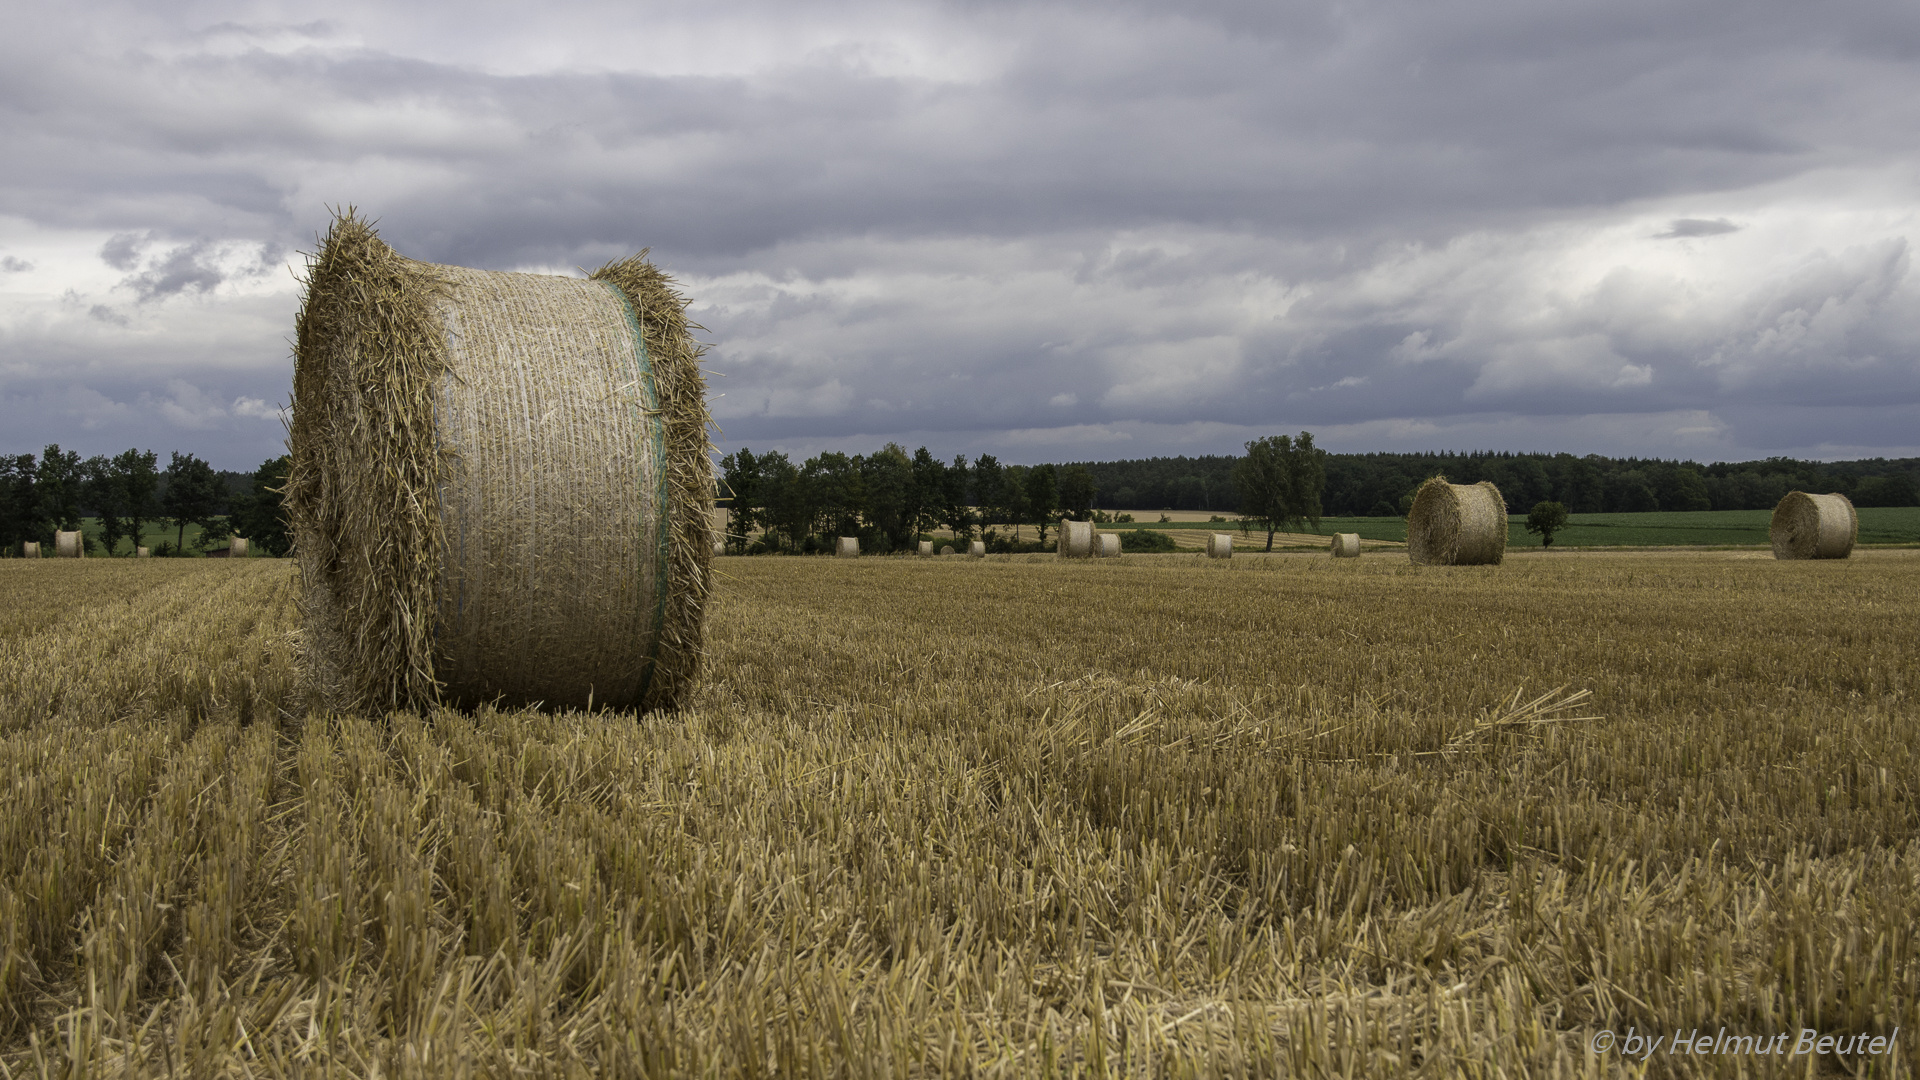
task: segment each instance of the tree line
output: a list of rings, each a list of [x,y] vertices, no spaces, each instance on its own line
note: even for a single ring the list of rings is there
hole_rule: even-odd
[[[285,479],[288,457],[271,458],[252,474],[218,470],[191,453],[172,452],[164,470],[155,452],[133,448],[116,455],[85,458],[54,443],[40,454],[0,455],[0,551],[18,556],[25,541],[51,545],[55,530],[78,531],[84,518],[96,521],[85,540],[90,554],[132,555],[151,524],[173,529],[175,538],[154,547],[155,556],[182,555],[238,534],[277,557],[290,549],[279,495]],[[186,534],[187,526],[198,527],[190,545]]]

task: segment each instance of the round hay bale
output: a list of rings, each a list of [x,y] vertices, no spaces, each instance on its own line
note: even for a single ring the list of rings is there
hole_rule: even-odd
[[[135,558],[149,558],[151,555],[150,549],[145,546],[136,547]]]
[[[1098,557],[1109,558],[1121,556],[1121,538],[1118,534],[1110,533],[1099,534],[1099,546],[1097,551]]]
[[[969,541],[967,554],[971,557],[980,558],[986,556],[986,547],[984,542],[979,540]]]
[[[1408,554],[1414,565],[1497,565],[1502,561],[1508,534],[1508,516],[1503,497],[1495,485],[1487,481],[1472,485],[1453,485],[1443,477],[1434,477],[1420,485],[1408,516]]]
[[[55,531],[55,558],[82,558],[84,553],[84,543],[81,531]]]
[[[229,539],[229,558],[242,558],[249,557],[250,548],[249,541],[245,538],[236,536]]]
[[[1056,549],[1058,556],[1066,558],[1090,558],[1094,556],[1094,534],[1092,521],[1079,521],[1062,519]]]
[[[955,554],[955,550],[952,545],[943,545],[940,549],[940,555],[945,556],[950,556]]]
[[[860,550],[858,538],[854,537],[837,537],[836,558],[856,558],[860,556]]]
[[[39,542],[23,542],[23,558],[37,559],[41,557],[41,546]]]
[[[1792,490],[1777,504],[1770,522],[1770,537],[1774,558],[1784,560],[1848,558],[1857,540],[1858,530],[1857,512],[1846,495],[1835,493],[1817,495]]]
[[[1213,533],[1208,538],[1206,552],[1208,557],[1216,559],[1229,559],[1232,555],[1232,535],[1225,533]]]
[[[713,557],[720,557],[726,554],[725,541],[718,538],[713,541],[711,553]]]
[[[1332,536],[1331,551],[1333,558],[1356,558],[1361,554],[1360,537],[1355,533],[1337,533]]]
[[[918,543],[917,550],[917,556],[925,558],[931,558],[934,554],[934,546],[932,542],[923,540]]]
[[[587,278],[489,272],[415,262],[397,255],[351,210],[336,220],[308,267],[296,334],[290,469],[284,494],[300,563],[303,667],[331,708],[373,713],[445,703],[656,709],[678,703],[697,673],[710,580],[714,491],[700,355],[672,281],[640,255],[605,266]]]

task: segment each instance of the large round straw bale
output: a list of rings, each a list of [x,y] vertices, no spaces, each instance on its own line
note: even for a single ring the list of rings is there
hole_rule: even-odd
[[[84,550],[84,544],[81,531],[55,531],[55,556],[59,558],[79,558],[83,556]]]
[[[971,557],[984,557],[986,553],[986,547],[984,541],[977,540],[969,541],[967,554]]]
[[[1360,555],[1361,550],[1359,534],[1353,533],[1337,533],[1332,536],[1331,549],[1332,556],[1336,558],[1354,558]]]
[[[1225,533],[1214,533],[1209,536],[1206,549],[1208,557],[1218,559],[1232,558],[1232,535]]]
[[[1487,481],[1472,485],[1453,485],[1443,477],[1434,477],[1420,485],[1408,516],[1408,552],[1412,563],[1426,565],[1497,565],[1502,561],[1508,534],[1508,516],[1503,497],[1495,485]]]
[[[1857,512],[1846,495],[1836,493],[1816,495],[1792,490],[1777,504],[1771,519],[1770,536],[1774,558],[1783,560],[1848,558],[1857,540],[1858,528]]]
[[[249,556],[250,550],[249,542],[246,538],[235,536],[229,540],[229,558],[244,558]]]
[[[934,554],[934,546],[932,541],[923,540],[918,543],[917,550],[918,557],[932,557]]]
[[[713,557],[719,557],[724,555],[726,551],[725,545],[725,541],[721,539],[715,539],[712,544],[711,553]]]
[[[950,556],[956,553],[952,545],[943,545],[940,549],[940,555],[945,556]]]
[[[135,558],[149,558],[151,555],[150,549],[145,546],[136,547]]]
[[[433,703],[660,708],[679,702],[698,669],[710,575],[714,491],[700,355],[672,281],[641,256],[609,264],[586,278],[481,271],[415,262],[395,254],[351,209],[336,221],[307,267],[306,293],[297,323],[287,503],[302,578],[302,662],[330,706],[367,712]]]
[[[855,537],[837,537],[836,558],[857,558],[860,554],[859,539]]]
[[[1121,553],[1121,537],[1114,533],[1104,533],[1099,535],[1099,546],[1096,553],[1104,558],[1118,557]]]
[[[23,557],[26,558],[36,559],[41,558],[41,546],[39,542],[23,542]]]
[[[1089,558],[1094,556],[1094,534],[1092,522],[1062,519],[1057,542],[1057,553],[1059,557],[1076,558]]]

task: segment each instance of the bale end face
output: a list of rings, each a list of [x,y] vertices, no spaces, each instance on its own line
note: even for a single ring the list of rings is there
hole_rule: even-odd
[[[1439,475],[1420,485],[1408,516],[1408,553],[1411,562],[1421,565],[1497,565],[1502,561],[1508,533],[1508,519],[1504,500],[1495,484],[1485,481],[1472,485],[1454,485]]]
[[[1844,559],[1849,557],[1857,541],[1858,529],[1857,512],[1846,495],[1835,493],[1817,495],[1793,490],[1777,504],[1770,523],[1770,541],[1775,558],[1781,560]]]
[[[940,549],[940,555],[945,556],[950,556],[955,554],[955,549],[950,545],[943,545]]]
[[[1337,533],[1332,536],[1331,550],[1332,556],[1336,558],[1352,558],[1360,556],[1360,537],[1354,533]]]
[[[860,556],[860,550],[858,538],[854,537],[837,537],[836,558],[856,558]]]
[[[986,547],[983,541],[975,540],[969,542],[967,554],[971,557],[980,558],[986,556]]]

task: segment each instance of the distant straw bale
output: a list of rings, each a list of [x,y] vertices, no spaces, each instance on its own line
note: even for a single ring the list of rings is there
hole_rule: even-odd
[[[858,538],[854,537],[837,537],[836,558],[856,558],[860,556],[860,548]]]
[[[135,552],[135,558],[149,558],[151,555],[150,549],[145,546],[137,546]]]
[[[1352,558],[1357,557],[1361,554],[1360,537],[1355,533],[1337,533],[1332,536],[1331,551],[1333,558]]]
[[[1106,558],[1118,557],[1121,553],[1121,538],[1118,534],[1110,533],[1101,533],[1099,537],[1099,545],[1096,553],[1099,557]]]
[[[1811,494],[1795,490],[1789,493],[1777,504],[1771,519],[1770,538],[1774,557],[1781,560],[1826,559],[1844,559],[1850,556],[1858,537],[1858,515],[1849,498],[1842,494]]]
[[[229,558],[244,558],[249,556],[250,547],[249,542],[246,538],[236,536],[229,539]]]
[[[725,540],[719,539],[714,539],[712,546],[712,557],[718,557],[723,556],[726,552]]]
[[[930,541],[923,540],[918,543],[917,550],[918,557],[928,558],[934,556],[934,544]]]
[[[956,553],[952,545],[943,545],[940,549],[940,555],[945,556],[950,556]]]
[[[1064,558],[1090,558],[1094,556],[1094,534],[1092,522],[1062,519],[1057,542],[1057,555]]]
[[[23,547],[23,557],[33,559],[41,558],[41,544],[38,542],[24,542]]]
[[[1220,559],[1229,559],[1232,555],[1232,535],[1227,533],[1214,533],[1209,536],[1206,551],[1209,558]]]
[[[1494,484],[1485,481],[1474,485],[1454,485],[1437,476],[1420,485],[1408,516],[1408,551],[1411,562],[1423,565],[1497,565],[1502,561],[1508,534],[1508,516],[1502,495]]]
[[[82,532],[76,531],[55,531],[55,558],[81,558],[84,553],[84,544]]]
[[[984,557],[986,553],[986,547],[984,542],[979,540],[969,541],[967,554],[971,557]]]
[[[306,294],[296,324],[295,373],[286,504],[300,562],[303,667],[330,707],[370,713],[447,703],[655,709],[677,704],[698,671],[710,574],[714,489],[700,353],[673,282],[639,254],[582,278],[482,271],[414,262],[395,253],[351,210],[337,219],[306,267]]]

